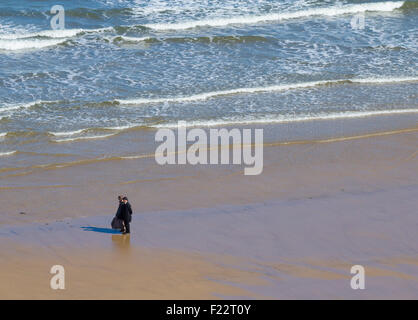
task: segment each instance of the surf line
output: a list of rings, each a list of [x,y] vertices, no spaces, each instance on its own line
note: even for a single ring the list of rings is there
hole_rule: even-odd
[[[287,141],[267,143],[262,143],[263,147],[289,146],[294,145],[327,143],[340,142],[368,138],[391,135],[416,132],[418,131],[418,126],[417,128],[413,128],[390,131],[379,132],[361,135],[317,140],[303,140]],[[157,155],[154,153],[147,153],[149,154],[144,154],[128,156],[116,156],[93,159],[86,159],[72,162],[44,165],[38,165],[30,167],[16,168],[6,168],[0,169],[0,172],[8,171],[12,171],[24,169],[33,169],[37,168],[47,170],[59,169],[72,166],[76,166],[100,162],[106,162],[126,160],[132,160],[153,158]],[[234,148],[234,146],[226,144],[218,147],[228,149]],[[251,144],[244,144],[240,147],[256,147],[255,143]],[[188,150],[184,150],[182,151],[174,151],[173,154],[184,153]],[[35,171],[28,171],[21,174],[30,174]],[[212,147],[206,147],[207,151]],[[415,153],[412,157],[416,157]]]
[[[325,143],[340,142],[359,139],[391,135],[397,134],[414,132],[418,131],[418,128],[411,128],[409,129],[405,129],[390,131],[379,132],[361,135],[344,137],[339,137],[326,139],[314,140],[304,140],[286,141],[267,143],[261,144],[265,147],[284,146],[291,145],[306,144]],[[108,160],[130,160],[151,158],[155,156],[155,153],[146,154],[129,156],[115,157]],[[234,147],[233,145],[221,145],[220,148],[230,149]],[[243,144],[244,147],[254,147],[258,144],[253,143],[251,144]],[[172,154],[184,153],[188,151],[183,150],[181,151],[173,151]],[[207,147],[206,150],[210,151],[213,147]],[[163,155],[163,153],[159,153],[159,155]],[[199,146],[204,147],[204,144]]]

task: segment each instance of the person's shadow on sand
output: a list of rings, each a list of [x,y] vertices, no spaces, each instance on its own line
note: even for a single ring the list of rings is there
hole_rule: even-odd
[[[115,234],[120,234],[120,231],[115,229],[107,228],[102,228],[87,226],[89,227],[80,227],[85,231],[89,231],[102,233]]]

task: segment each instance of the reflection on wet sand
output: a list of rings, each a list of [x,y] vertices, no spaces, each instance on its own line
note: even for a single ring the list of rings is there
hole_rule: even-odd
[[[130,235],[129,235],[116,234],[112,235],[112,242],[114,250],[115,251],[122,254],[126,254],[130,252],[130,247],[131,249],[130,242]]]

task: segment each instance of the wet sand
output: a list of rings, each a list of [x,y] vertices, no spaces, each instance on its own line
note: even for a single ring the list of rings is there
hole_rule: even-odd
[[[252,177],[244,176],[240,166],[158,166],[152,158],[146,157],[123,161],[104,161],[50,170],[37,170],[31,174],[2,177],[0,235],[1,241],[0,298],[59,298],[138,299],[171,298],[269,298],[276,299],[299,298],[365,299],[372,298],[418,298],[417,200],[418,192],[418,127],[403,129],[368,132],[362,134],[296,140],[290,143],[273,139],[265,142],[263,175]],[[113,233],[109,226],[115,206],[115,195],[126,192],[134,208],[132,235],[128,237]],[[49,289],[49,268],[54,264],[62,264],[67,270],[67,289],[59,292]],[[359,263],[366,268],[366,290],[351,290],[350,285],[350,267]]]

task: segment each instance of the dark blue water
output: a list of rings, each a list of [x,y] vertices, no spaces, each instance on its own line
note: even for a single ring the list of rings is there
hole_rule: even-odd
[[[181,119],[204,125],[227,123],[257,123],[352,117],[418,111],[418,1],[361,1],[287,0],[239,1],[235,0],[195,1],[139,1],[129,0],[59,1],[65,10],[65,30],[51,30],[51,8],[57,1],[3,0],[0,5],[0,152],[19,151],[36,142],[41,150],[43,144],[67,142],[78,143],[80,138],[104,138],[132,127],[155,127],[171,125]]]

